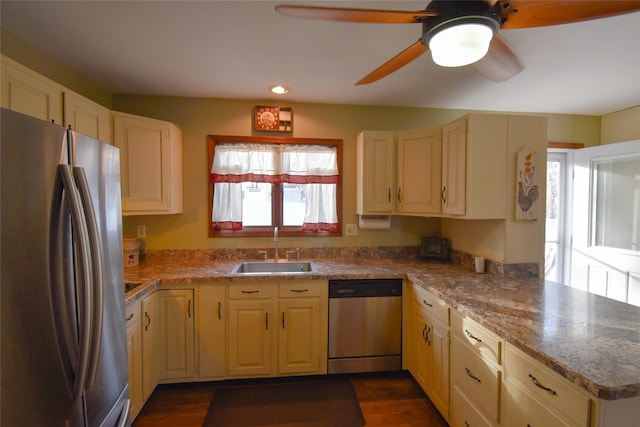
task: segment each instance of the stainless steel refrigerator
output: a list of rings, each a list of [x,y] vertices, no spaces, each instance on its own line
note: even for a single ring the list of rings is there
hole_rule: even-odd
[[[112,146],[53,124],[1,108],[0,114],[1,196],[1,274],[0,278],[1,302],[1,401],[0,424],[4,426],[130,426],[122,245],[122,229],[118,149]]]

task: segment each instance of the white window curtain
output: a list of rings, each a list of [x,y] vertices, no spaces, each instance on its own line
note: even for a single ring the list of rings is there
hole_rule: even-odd
[[[242,199],[241,182],[265,182],[275,184],[286,183],[305,184],[307,189],[304,224],[301,228],[305,231],[338,231],[336,196],[336,185],[339,179],[336,147],[316,145],[234,143],[216,145],[211,171],[211,179],[214,184],[214,194],[211,220],[216,230],[242,230]]]

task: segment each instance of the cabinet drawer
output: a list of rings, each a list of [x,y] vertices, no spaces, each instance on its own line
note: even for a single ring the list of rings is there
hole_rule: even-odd
[[[449,306],[441,300],[429,292],[418,285],[413,284],[414,300],[424,311],[430,318],[435,319],[444,325],[448,326],[450,325],[449,318]]]
[[[502,350],[503,344],[502,340],[482,326],[471,320],[465,317],[464,318],[456,311],[452,317],[452,329],[453,333],[458,335],[465,342],[478,354],[490,361],[497,364],[502,364]]]
[[[267,298],[271,298],[273,294],[273,286],[270,284],[262,284],[251,283],[247,284],[234,284],[228,285],[227,294],[229,299],[248,299]]]
[[[278,289],[278,294],[280,298],[294,297],[298,298],[303,297],[320,297],[324,291],[325,295],[328,291],[326,282],[310,281],[305,281],[299,282],[280,283]]]
[[[504,420],[503,424],[507,426],[518,426],[541,427],[553,426],[556,427],[569,427],[570,425],[526,393],[520,389],[520,387],[514,383],[508,381],[508,399],[505,403]],[[586,427],[588,424],[582,423],[581,425]]]
[[[126,305],[125,310],[125,319],[128,325],[135,322],[139,320],[140,315],[140,302],[136,302]]]
[[[451,374],[454,385],[461,387],[466,393],[486,414],[493,421],[498,421],[499,394],[501,379],[501,373],[499,369],[490,364],[473,351],[460,337],[454,336],[452,343],[451,354],[452,359],[451,368]]]
[[[473,404],[458,387],[453,387],[452,394],[451,427],[493,427],[493,424],[486,420]]]
[[[546,406],[551,406],[559,412],[582,425],[588,425],[590,409],[590,398],[574,388],[566,379],[562,378],[546,367],[540,365],[528,356],[509,346],[506,351],[505,371],[510,383],[515,382],[527,393]]]

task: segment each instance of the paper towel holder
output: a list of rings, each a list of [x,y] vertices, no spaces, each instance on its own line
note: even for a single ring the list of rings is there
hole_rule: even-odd
[[[358,215],[358,222],[359,228],[364,229],[377,229],[381,230],[385,229],[389,229],[391,224],[391,215]]]

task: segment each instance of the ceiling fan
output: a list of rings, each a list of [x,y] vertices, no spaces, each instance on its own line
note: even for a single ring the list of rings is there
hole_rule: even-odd
[[[489,79],[500,82],[515,76],[524,68],[518,57],[499,34],[499,30],[517,29],[556,25],[606,17],[640,10],[640,1],[630,0],[610,0],[606,1],[582,0],[547,1],[539,0],[484,0],[466,1],[432,0],[423,11],[410,11],[339,8],[315,6],[279,5],[274,9],[279,13],[290,17],[362,23],[404,23],[422,24],[422,35],[417,41],[357,82],[356,85],[372,83],[394,72],[431,49],[433,61],[442,66],[462,66],[471,64],[478,71]]]

